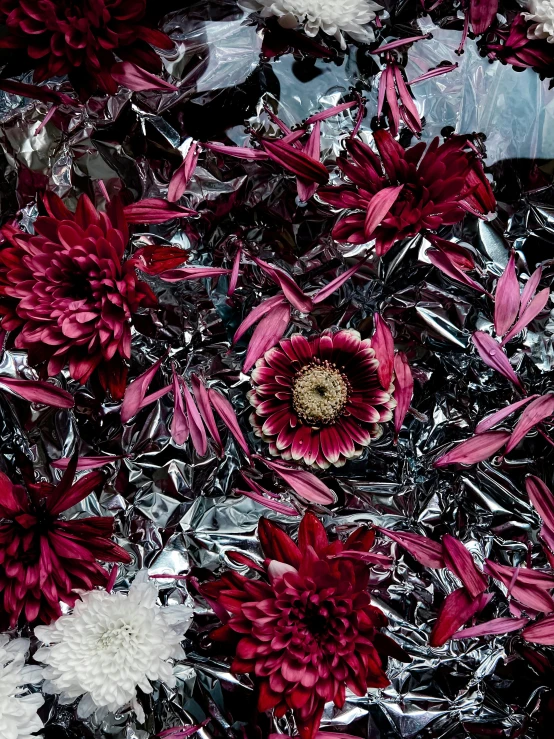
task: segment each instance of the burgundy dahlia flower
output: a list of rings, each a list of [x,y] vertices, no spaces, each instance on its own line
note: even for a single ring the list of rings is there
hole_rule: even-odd
[[[249,393],[249,399],[254,411],[250,418],[256,434],[269,444],[271,454],[289,460],[301,460],[310,465],[325,469],[331,465],[342,466],[347,460],[361,455],[365,447],[383,433],[380,423],[390,421],[396,402],[392,396],[393,384],[385,389],[381,388],[377,371],[379,364],[370,340],[362,340],[356,331],[342,330],[336,333],[326,332],[310,340],[298,334],[280,342],[257,361],[251,376],[253,388]]]
[[[85,194],[81,196],[75,213],[69,211],[58,196],[47,194],[44,202],[50,216],[37,218],[34,225],[35,234],[31,235],[9,227],[2,229],[7,242],[0,247],[0,312],[3,316],[2,329],[17,332],[15,347],[28,350],[30,364],[45,365],[48,376],[57,375],[67,363],[72,378],[84,384],[96,370],[101,383],[116,400],[124,395],[127,370],[125,362],[130,356],[131,334],[130,323],[138,308],[155,306],[157,301],[147,284],[137,279],[134,264],[123,259],[129,236],[127,223],[121,204],[115,199],[108,205],[107,212],[98,212]]]
[[[517,70],[522,70],[526,68],[532,68],[543,76],[554,77],[554,57],[552,51],[552,44],[545,39],[534,37],[530,31],[533,23],[525,20],[524,15],[518,12],[508,29],[495,29],[485,40],[481,47],[488,53],[489,58],[498,60],[505,64],[511,65]]]
[[[5,23],[10,33],[0,41],[0,48],[26,49],[28,56],[35,62],[34,79],[38,83],[52,77],[66,74],[79,78],[77,88],[88,87],[91,78],[100,89],[111,94],[116,93],[118,85],[111,73],[117,57],[154,73],[161,70],[161,60],[148,44],[164,49],[172,49],[173,43],[165,33],[145,27],[142,23],[146,10],[146,0],[0,0],[0,21]]]
[[[340,157],[338,164],[349,181],[347,185],[319,189],[318,195],[325,202],[339,208],[346,208],[353,212],[340,218],[333,231],[333,237],[339,241],[361,244],[375,238],[377,255],[384,255],[397,240],[413,236],[424,230],[434,231],[442,226],[458,223],[467,211],[481,217],[495,209],[496,202],[478,157],[468,145],[466,138],[453,136],[442,144],[435,138],[428,147],[422,142],[406,150],[385,129],[374,132],[374,139],[379,156],[367,145],[356,139],[346,140],[348,157]]]
[[[374,540],[374,531],[359,528],[344,542],[329,543],[325,529],[313,514],[307,512],[300,526],[297,544],[278,526],[261,517],[258,532],[265,557],[262,578],[253,579],[234,572],[227,572],[218,580],[202,586],[204,594],[231,615],[223,626],[211,633],[214,640],[227,641],[240,636],[231,670],[236,673],[252,673],[259,681],[258,709],[262,711],[274,709],[276,717],[283,716],[289,709],[293,709],[301,739],[312,739],[316,736],[325,702],[332,701],[340,708],[344,705],[346,687],[359,696],[365,696],[368,687],[381,688],[389,683],[383,667],[386,655],[409,661],[404,651],[391,639],[378,630],[387,624],[386,616],[372,604],[368,591],[368,566],[361,561],[361,553],[367,553]]]
[[[15,627],[21,613],[29,623],[38,620],[48,623],[61,615],[60,600],[72,607],[78,595],[77,590],[89,590],[106,584],[109,578],[107,571],[96,561],[130,563],[131,559],[127,552],[112,541],[113,521],[112,517],[93,517],[65,521],[62,517],[64,511],[80,502],[102,482],[103,474],[94,470],[72,484],[77,460],[69,466],[58,486],[47,483],[31,484],[26,487],[13,484],[6,475],[0,473],[0,590],[3,594],[3,609],[10,619],[10,628]]]

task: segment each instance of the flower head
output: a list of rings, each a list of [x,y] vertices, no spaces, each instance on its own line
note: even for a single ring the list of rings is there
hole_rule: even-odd
[[[56,375],[69,363],[70,376],[84,384],[96,370],[101,383],[118,400],[124,393],[127,369],[124,361],[130,358],[131,320],[139,307],[156,305],[156,298],[146,283],[137,279],[134,263],[123,259],[129,236],[126,217],[118,201],[111,201],[106,213],[97,211],[86,195],[81,195],[75,214],[68,210],[59,198],[50,194],[44,200],[50,216],[36,218],[34,236],[11,228],[4,228],[3,233],[8,243],[0,249],[0,311],[4,314],[2,328],[18,332],[15,347],[28,350],[31,365],[46,365],[47,375]]]
[[[161,69],[160,59],[148,44],[165,49],[172,49],[173,43],[165,34],[142,25],[146,9],[146,0],[24,0],[0,0],[0,20],[5,23],[10,33],[0,44],[1,47],[26,49],[28,56],[36,62],[34,77],[36,83],[63,74],[79,75],[80,86],[87,86],[91,78],[97,87],[111,94],[116,93],[118,85],[111,74],[111,69],[116,62],[115,55],[124,60],[137,63],[143,68],[156,72]]]
[[[40,649],[35,658],[47,665],[43,672],[46,679],[44,692],[59,694],[69,702],[81,697],[78,713],[83,718],[97,710],[99,717],[131,705],[141,722],[145,716],[137,700],[137,688],[146,693],[152,692],[151,681],[163,681],[170,689],[176,685],[172,660],[186,656],[180,645],[191,618],[191,610],[183,605],[161,607],[157,605],[158,588],[149,580],[147,571],[141,571],[136,577],[127,595],[116,592],[95,591],[84,594],[70,615],[63,616],[51,625],[34,629],[36,636],[48,646]]]
[[[377,130],[374,137],[379,156],[368,146],[353,138],[346,143],[348,156],[339,159],[339,165],[351,184],[335,188],[320,189],[319,194],[322,200],[337,207],[347,208],[355,212],[340,218],[333,231],[334,239],[355,243],[365,243],[375,237],[377,254],[381,255],[387,252],[395,241],[415,235],[424,230],[433,231],[444,225],[451,225],[461,221],[467,211],[480,217],[495,209],[496,203],[480,162],[463,137],[452,137],[440,145],[436,137],[428,147],[422,142],[406,150],[386,130]]]
[[[484,49],[491,59],[497,59],[503,63],[512,65],[516,69],[534,68],[538,73],[547,76],[554,76],[554,59],[548,37],[537,35],[538,24],[532,25],[532,19],[529,13],[524,14],[518,13],[507,29],[497,29],[485,40]],[[530,20],[525,20],[525,16]]]
[[[240,635],[232,668],[235,673],[251,673],[258,678],[260,686],[258,705],[260,711],[274,709],[277,717],[293,709],[302,739],[312,739],[316,734],[325,702],[332,701],[340,708],[344,705],[346,687],[361,697],[365,695],[368,687],[384,687],[389,683],[383,668],[383,657],[389,654],[404,660],[405,656],[399,645],[378,631],[388,623],[383,613],[372,605],[368,592],[368,567],[355,556],[370,549],[374,538],[374,531],[358,529],[346,541],[329,543],[324,527],[312,513],[306,513],[300,526],[297,544],[276,525],[265,519],[260,519],[258,532],[265,556],[264,579],[251,579],[235,572],[227,572],[218,580],[204,585],[203,592],[230,613],[229,622],[211,634],[215,640],[227,640],[235,634]]]
[[[525,19],[532,24],[527,29],[528,38],[546,39],[548,43],[554,44],[554,0],[529,0],[528,11],[522,14]]]
[[[31,484],[27,488],[12,483],[4,474],[0,473],[0,590],[3,596],[3,610],[10,618],[10,627],[14,627],[21,613],[31,622],[38,619],[47,622],[61,615],[60,600],[70,605],[74,603],[77,589],[90,589],[97,585],[105,585],[109,574],[96,561],[130,563],[130,558],[126,551],[110,540],[114,520],[109,517],[91,517],[82,519],[64,520],[61,513],[77,504],[102,482],[103,476],[99,471],[91,472],[72,484],[76,461],[70,465],[57,487],[49,483]]]
[[[43,729],[43,724],[36,711],[43,705],[44,700],[41,694],[29,692],[26,686],[42,681],[42,670],[37,666],[25,666],[25,657],[29,647],[29,639],[14,639],[10,641],[8,634],[0,634],[0,739],[34,739],[35,733]]]
[[[346,460],[360,456],[364,448],[383,433],[380,423],[390,421],[395,402],[392,396],[393,386],[381,388],[377,374],[378,362],[369,340],[362,340],[356,331],[344,330],[335,333],[327,332],[310,340],[298,334],[282,341],[258,360],[251,376],[253,387],[248,396],[254,411],[250,418],[256,434],[269,444],[271,454],[287,459],[302,460],[307,464],[327,469],[331,464],[341,466]]]
[[[344,49],[346,45],[343,34],[346,34],[358,41],[367,43],[374,40],[373,30],[368,24],[375,19],[376,13],[383,8],[371,0],[343,0],[339,4],[333,0],[257,0],[259,4],[263,6],[261,13],[262,17],[277,16],[280,25],[286,28],[293,28],[302,23],[306,34],[311,37],[316,36],[320,31],[336,38]]]

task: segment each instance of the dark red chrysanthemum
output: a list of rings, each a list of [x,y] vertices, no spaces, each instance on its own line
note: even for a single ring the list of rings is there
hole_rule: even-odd
[[[161,60],[148,44],[165,49],[173,48],[173,44],[167,35],[141,25],[146,9],[146,0],[0,0],[0,20],[6,24],[11,34],[0,42],[0,48],[23,48],[35,63],[34,80],[39,82],[54,76],[77,73],[92,78],[100,89],[111,94],[116,92],[118,86],[110,72],[116,60],[115,55],[122,60],[132,62],[143,68],[155,73],[161,70]]]
[[[84,384],[96,370],[102,384],[118,400],[124,393],[127,369],[124,361],[130,357],[131,333],[130,322],[139,307],[156,305],[156,298],[146,283],[137,279],[134,264],[123,259],[129,236],[127,223],[121,204],[115,199],[109,205],[106,213],[97,211],[86,194],[81,196],[75,213],[69,211],[59,197],[48,194],[44,201],[50,216],[36,218],[34,236],[9,227],[2,229],[8,243],[0,247],[0,311],[3,315],[2,328],[18,332],[14,346],[28,351],[31,365],[46,364],[47,375],[57,375],[68,363],[71,376]]]
[[[487,37],[482,45],[490,59],[497,59],[503,63],[511,65],[518,70],[532,68],[542,75],[549,77],[554,75],[554,56],[552,50],[552,44],[541,38],[529,37],[528,30],[534,23],[526,21],[522,14],[518,12],[509,27],[505,29],[499,28]]]
[[[361,340],[359,333],[349,330],[326,332],[310,341],[299,334],[282,341],[258,360],[251,376],[253,388],[249,393],[249,400],[255,411],[250,418],[256,434],[269,444],[271,454],[286,459],[302,460],[309,465],[327,469],[331,464],[341,466],[348,459],[359,457],[365,447],[382,434],[381,423],[391,420],[396,402],[392,396],[394,385],[384,389],[380,386],[377,370],[379,363],[369,340]]]
[[[436,137],[428,147],[422,142],[406,150],[386,130],[378,130],[373,135],[379,156],[367,145],[356,139],[346,140],[348,156],[339,158],[339,166],[351,184],[338,187],[319,189],[318,194],[321,199],[335,207],[346,208],[353,212],[340,218],[333,231],[334,239],[354,243],[365,243],[375,238],[377,255],[384,255],[397,240],[413,236],[424,230],[432,230],[459,222],[467,211],[480,217],[494,210],[496,203],[479,159],[463,137],[452,137],[440,145]]]
[[[0,590],[3,594],[3,608],[10,620],[10,628],[14,628],[22,612],[28,622],[39,620],[48,623],[61,615],[60,601],[72,606],[78,596],[75,590],[88,590],[105,585],[108,580],[108,572],[96,561],[129,563],[131,559],[126,551],[111,541],[113,522],[112,517],[93,517],[65,521],[61,516],[64,511],[80,502],[103,481],[102,472],[94,471],[82,477],[72,485],[75,467],[71,464],[58,486],[46,483],[28,485],[27,489],[20,485],[14,485],[5,474],[0,473]]]
[[[374,531],[359,528],[344,542],[329,543],[324,527],[312,513],[306,513],[300,526],[297,544],[276,525],[265,519],[260,519],[258,533],[266,558],[264,569],[267,579],[251,579],[234,572],[227,572],[219,580],[206,584],[202,590],[230,614],[229,622],[211,634],[215,640],[229,640],[236,634],[240,635],[232,668],[235,673],[251,673],[258,678],[260,687],[258,705],[260,711],[274,709],[277,716],[283,716],[288,709],[293,709],[301,739],[312,739],[317,731],[325,702],[332,701],[340,708],[344,705],[346,687],[361,697],[365,695],[368,687],[385,687],[389,682],[383,668],[383,659],[390,654],[405,661],[406,655],[394,641],[378,631],[388,623],[385,615],[372,605],[368,591],[368,567],[355,557],[373,545]]]

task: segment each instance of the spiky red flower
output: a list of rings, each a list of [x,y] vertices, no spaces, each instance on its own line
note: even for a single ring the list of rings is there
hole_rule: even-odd
[[[384,389],[380,386],[377,371],[379,364],[369,340],[362,340],[356,331],[343,330],[336,333],[328,332],[310,340],[298,334],[282,341],[258,360],[251,376],[253,388],[249,393],[250,404],[255,408],[250,418],[256,434],[269,444],[271,454],[286,459],[302,460],[307,464],[327,469],[331,464],[341,466],[348,459],[359,457],[365,447],[382,434],[381,423],[390,420],[396,403],[392,396],[393,385]]]
[[[115,199],[108,206],[106,213],[97,211],[86,194],[80,197],[75,214],[69,211],[58,196],[48,194],[44,201],[50,216],[36,218],[33,236],[10,227],[2,230],[9,244],[0,247],[0,312],[3,316],[2,328],[18,332],[14,346],[28,350],[31,365],[46,365],[47,375],[57,375],[68,363],[71,376],[84,384],[96,370],[102,384],[118,400],[124,393],[127,369],[124,361],[130,357],[131,332],[130,325],[133,316],[141,306],[156,306],[156,298],[146,283],[137,279],[134,263],[122,261],[129,237],[127,223],[121,204]]]
[[[351,184],[337,187],[320,189],[318,194],[321,199],[335,207],[346,208],[353,212],[340,218],[333,231],[334,239],[354,243],[365,243],[374,237],[378,256],[385,254],[397,240],[413,236],[424,230],[434,231],[444,225],[451,225],[461,221],[467,211],[480,217],[494,210],[496,203],[480,162],[474,151],[468,146],[466,138],[455,136],[440,144],[436,137],[428,147],[422,142],[406,150],[386,130],[378,130],[373,135],[379,156],[367,145],[356,139],[351,139],[346,142],[348,156],[339,158],[339,166]]]
[[[149,44],[165,49],[173,48],[173,43],[165,34],[142,25],[146,9],[146,0],[0,0],[0,20],[5,24],[11,33],[0,42],[0,48],[17,48],[26,49],[28,56],[36,62],[34,77],[36,83],[55,76],[67,74],[79,76],[80,86],[87,84],[86,76],[93,80],[99,88],[111,94],[116,93],[118,85],[110,73],[116,61],[114,53],[122,60],[132,62],[154,73],[161,70],[161,61]]]
[[[104,480],[101,472],[93,471],[72,484],[76,465],[72,463],[57,486],[48,483],[30,484],[26,488],[12,483],[6,475],[0,472],[0,590],[3,594],[3,609],[10,619],[10,628],[14,628],[22,612],[28,622],[39,620],[48,623],[61,615],[60,601],[72,606],[78,596],[76,590],[90,590],[97,586],[105,585],[108,580],[108,572],[96,561],[129,563],[131,559],[127,552],[112,541],[113,521],[112,517],[91,517],[64,521],[61,514],[90,494]]]
[[[346,687],[361,697],[365,695],[368,687],[385,687],[389,682],[384,670],[384,658],[389,654],[405,661],[406,655],[394,641],[379,631],[387,622],[385,615],[372,605],[368,591],[368,567],[357,558],[372,546],[375,532],[359,528],[344,542],[329,543],[325,529],[313,514],[307,512],[300,526],[297,544],[278,526],[263,518],[259,522],[258,533],[265,556],[262,579],[251,579],[235,572],[227,572],[218,580],[204,585],[203,592],[231,615],[226,624],[211,634],[213,639],[226,641],[240,635],[232,668],[234,673],[251,673],[257,677],[260,686],[258,704],[259,711],[274,709],[276,716],[283,716],[288,709],[293,709],[301,739],[312,739],[317,732],[325,702],[332,701],[340,708],[344,705]]]

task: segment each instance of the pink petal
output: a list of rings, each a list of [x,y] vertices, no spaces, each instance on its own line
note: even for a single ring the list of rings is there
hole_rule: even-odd
[[[180,385],[180,379],[176,372],[175,368],[173,368],[173,383],[174,403],[173,416],[170,429],[172,438],[177,445],[183,445],[189,437],[190,430],[188,420],[185,411]]]
[[[459,639],[470,638],[493,635],[502,635],[516,631],[524,627],[530,621],[526,617],[516,619],[507,617],[501,617],[483,623],[479,625],[463,629],[452,636],[454,640]]]
[[[536,295],[531,302],[525,309],[518,320],[513,327],[502,340],[501,345],[502,346],[521,331],[542,312],[548,302],[550,296],[550,292],[549,288],[545,288]]]
[[[300,468],[296,468],[277,461],[270,461],[258,455],[253,455],[262,462],[279,476],[301,497],[309,502],[318,503],[325,505],[332,504],[335,500],[335,496],[332,492],[321,480],[311,473]]]
[[[504,408],[489,415],[479,422],[475,429],[476,434],[482,433],[487,431],[511,415],[517,410],[539,396],[537,394],[530,396],[509,405]]]
[[[554,495],[543,481],[535,476],[529,475],[525,481],[526,490],[533,505],[546,526],[552,531],[554,531]]]
[[[290,573],[298,574],[298,570],[291,565],[277,560],[271,560],[268,565],[267,570],[270,580],[272,583],[276,580],[284,576],[285,574]]]
[[[167,271],[160,275],[161,279],[167,282],[172,283],[178,282],[184,280],[209,278],[222,276],[231,272],[229,269],[208,267],[190,267],[186,268],[179,268]]]
[[[0,82],[0,89],[9,94],[16,95],[45,102],[51,103],[56,106],[63,104],[71,106],[77,105],[77,101],[70,97],[62,93],[53,90],[46,85],[39,86],[25,83],[9,79],[2,79]]]
[[[243,367],[243,372],[248,372],[257,360],[261,357],[279,341],[283,336],[288,327],[290,319],[290,306],[286,303],[282,303],[272,308],[274,309],[262,319],[254,331],[249,343]]]
[[[411,130],[415,133],[422,131],[422,126],[418,111],[401,71],[399,67],[395,64],[394,69],[394,73],[396,84],[401,101],[406,110],[409,114],[412,123]]]
[[[258,305],[249,313],[236,330],[232,343],[235,344],[257,321],[276,307],[285,304],[285,300],[284,295],[281,294],[268,298]]]
[[[330,559],[345,559],[362,562],[370,564],[379,564],[383,566],[389,566],[394,562],[391,558],[381,554],[372,552],[364,552],[353,550],[345,550],[341,552],[331,556]]]
[[[436,249],[428,249],[426,255],[431,263],[449,277],[481,293],[486,294],[487,292],[482,286],[451,262],[447,255],[442,250]]]
[[[173,387],[172,382],[164,387],[153,393],[146,395],[140,404],[139,409],[141,409],[155,402],[166,395],[171,391]]]
[[[210,403],[213,408],[218,414],[241,448],[248,458],[250,454],[248,445],[243,435],[237,420],[235,412],[230,402],[218,392],[212,389],[208,389],[207,392]]]
[[[352,101],[334,106],[311,116],[304,122],[305,126],[327,119],[345,110],[349,109],[358,105],[358,101]]]
[[[222,452],[222,443],[210,403],[207,391],[202,381],[195,375],[191,375],[191,381],[194,394],[199,411],[203,421],[217,447],[220,456]]]
[[[422,40],[430,38],[428,34],[424,35],[420,35],[397,40],[384,45],[375,50],[369,52],[373,55],[378,55],[384,52],[412,43]]]
[[[475,269],[476,265],[471,251],[460,244],[448,241],[433,234],[428,234],[427,238],[435,248],[442,252],[448,259],[450,263],[456,267],[459,271],[466,272]]]
[[[374,313],[374,321],[375,331],[371,341],[371,345],[375,352],[376,357],[379,362],[377,372],[382,389],[388,390],[392,380],[394,361],[394,341],[389,326],[378,313]]]
[[[293,507],[281,502],[267,498],[251,490],[244,490],[235,490],[234,492],[248,497],[269,509],[283,515],[294,516],[300,516],[299,512]]]
[[[181,377],[181,383],[185,401],[185,406],[189,424],[191,440],[195,450],[199,456],[205,456],[207,449],[207,438],[201,416],[186,384]]]
[[[475,34],[482,34],[487,30],[495,18],[498,8],[498,0],[470,0],[470,18],[472,29]]]
[[[512,449],[516,447],[529,431],[535,426],[550,416],[554,413],[554,394],[547,394],[532,401],[522,413],[507,443],[505,453],[509,453]]]
[[[513,369],[506,355],[498,343],[489,335],[481,331],[477,331],[472,335],[472,340],[477,349],[482,360],[490,367],[494,369],[511,381],[519,389],[523,391],[523,387],[521,381]]]
[[[0,377],[0,387],[4,387],[18,396],[32,403],[40,403],[49,406],[59,408],[69,409],[74,407],[74,397],[67,391],[59,388],[51,383],[47,382],[5,377]]]
[[[233,266],[231,272],[227,294],[230,299],[234,294],[237,285],[242,255],[242,249],[238,248],[233,261]]]
[[[487,589],[487,580],[477,568],[472,556],[463,543],[454,537],[448,534],[443,537],[444,559],[446,567],[452,571],[462,582],[471,597],[475,598]]]
[[[200,151],[198,142],[192,141],[189,147],[186,155],[182,163],[174,173],[169,184],[167,198],[169,202],[175,202],[179,200],[184,193],[192,175],[196,167]]]
[[[187,208],[173,204],[158,198],[147,198],[124,207],[125,218],[128,223],[147,224],[160,224],[172,219],[188,217],[195,214],[195,212]]]
[[[516,320],[518,314],[520,302],[520,295],[519,284],[516,273],[514,252],[512,252],[507,265],[502,275],[498,281],[495,294],[494,324],[497,335],[503,336]]]
[[[114,455],[112,456],[105,456],[79,457],[77,462],[76,469],[78,471],[80,470],[100,468],[114,461],[126,458],[126,455]],[[67,457],[61,458],[51,462],[51,466],[55,469],[60,469],[65,470],[71,462],[73,458]]]
[[[520,315],[522,314],[536,292],[542,276],[542,268],[540,265],[533,273],[526,282],[521,296],[520,311]]]
[[[282,166],[286,169],[302,179],[322,185],[328,183],[329,175],[327,169],[320,161],[314,159],[305,153],[282,141],[274,141],[264,140],[261,142],[263,148],[270,158]]]
[[[156,373],[166,357],[168,352],[165,352],[163,356],[148,369],[134,380],[127,386],[121,407],[121,421],[125,424],[137,413],[146,394],[148,388]]]
[[[406,357],[404,353],[398,353],[394,360],[395,386],[395,391],[394,396],[397,402],[397,406],[394,410],[394,423],[396,434],[400,432],[412,398],[414,385],[412,374]]]
[[[304,152],[313,159],[319,161],[320,157],[320,124],[318,120],[314,126],[312,131],[303,149]],[[297,176],[297,190],[300,201],[307,202],[316,191],[318,187],[318,183],[313,183]]]
[[[237,158],[253,160],[268,160],[269,158],[268,154],[264,151],[242,147],[228,146],[214,142],[204,142],[202,146],[217,153],[224,154]]]
[[[320,303],[337,290],[351,278],[367,260],[364,258],[328,283],[325,287],[321,288],[313,297],[312,301],[314,305]]]
[[[411,80],[407,84],[410,86],[427,80],[450,72],[458,68],[458,63],[447,65],[442,65],[431,70]]]
[[[311,298],[305,294],[298,286],[292,277],[283,271],[270,265],[254,256],[253,261],[280,287],[288,301],[301,313],[307,313],[311,312],[313,305]]]
[[[151,90],[163,90],[176,91],[180,88],[146,71],[137,65],[130,62],[120,62],[113,65],[110,71],[112,77],[121,85],[132,91],[137,92]]]
[[[504,431],[490,431],[485,433],[474,436],[456,446],[448,452],[440,457],[435,461],[433,466],[440,468],[453,464],[460,464],[471,465],[483,461],[499,450],[507,441],[510,436],[510,432]]]
[[[372,197],[367,210],[364,229],[365,236],[369,240],[376,229],[395,203],[404,187],[404,184],[399,186],[387,187],[382,189]]]
[[[423,536],[407,532],[393,531],[384,528],[378,527],[379,531],[387,536],[404,548],[417,561],[425,567],[435,568],[439,569],[444,567],[443,548],[441,544],[433,541]]]
[[[533,643],[545,645],[554,645],[554,615],[551,615],[532,625],[524,629],[522,633],[523,638],[527,641]]]
[[[464,588],[460,588],[447,596],[443,602],[439,611],[438,617],[431,634],[429,644],[433,647],[439,647],[446,643],[461,626],[465,623],[478,611],[481,604],[480,599],[470,597]]]

